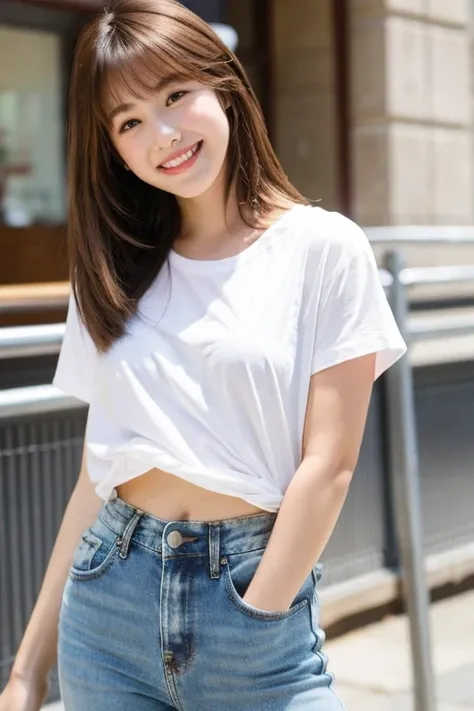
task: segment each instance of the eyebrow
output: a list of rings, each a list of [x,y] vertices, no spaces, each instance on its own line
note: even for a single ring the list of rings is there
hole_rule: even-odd
[[[186,81],[185,77],[178,75],[168,75],[159,80],[154,88],[154,91],[158,92],[162,91],[172,84],[181,81]],[[111,122],[120,114],[125,113],[131,110],[135,107],[135,104],[129,102],[120,104],[113,108],[108,117],[109,122]]]

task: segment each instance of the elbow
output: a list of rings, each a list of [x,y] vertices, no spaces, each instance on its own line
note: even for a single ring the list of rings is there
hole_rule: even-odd
[[[348,488],[352,481],[353,476],[357,466],[358,458],[358,451],[357,454],[351,454],[346,457],[341,461],[335,469],[334,474],[334,478],[339,481],[341,486],[345,486]]]
[[[333,480],[333,485],[341,494],[345,495],[348,491],[352,482],[353,475],[355,467],[353,468],[346,468],[338,469],[333,475],[332,482]]]
[[[336,459],[332,461],[322,462],[320,458],[310,456],[306,458],[306,462],[310,476],[319,486],[323,483],[336,489],[342,493],[346,493],[350,487],[356,466],[357,460],[350,459],[346,460]]]

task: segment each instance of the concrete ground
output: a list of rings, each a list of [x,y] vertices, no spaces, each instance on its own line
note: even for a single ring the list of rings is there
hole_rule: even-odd
[[[347,711],[414,711],[411,689],[412,685],[409,646],[409,631],[406,616],[391,617],[328,642],[325,650],[329,658],[329,669],[336,677],[335,690],[346,706]],[[431,610],[432,634],[436,680],[437,711],[474,711],[474,590],[433,604]],[[63,711],[62,704],[53,704],[46,707],[47,711]]]
[[[345,635],[326,644],[326,653],[329,657],[329,669],[336,677],[334,688],[349,711],[413,711],[411,663],[409,649],[409,631],[407,617],[401,616],[387,619]],[[431,627],[434,652],[433,656],[436,679],[437,711],[474,711],[474,590],[433,604],[431,610]]]

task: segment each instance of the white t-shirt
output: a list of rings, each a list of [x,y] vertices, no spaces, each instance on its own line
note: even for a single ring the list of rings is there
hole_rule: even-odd
[[[240,498],[266,511],[276,511],[301,460],[304,420],[311,374],[366,354],[377,352],[375,378],[393,364],[406,350],[381,285],[372,249],[363,231],[343,215],[308,206],[297,206],[290,210],[244,251],[233,257],[217,260],[193,260],[171,252],[168,261],[140,302],[138,311],[128,324],[128,333],[105,354],[98,354],[77,313],[75,302],[71,297],[64,339],[53,384],[90,404],[86,432],[88,472],[100,498],[107,499],[114,487],[156,466],[206,489]]]

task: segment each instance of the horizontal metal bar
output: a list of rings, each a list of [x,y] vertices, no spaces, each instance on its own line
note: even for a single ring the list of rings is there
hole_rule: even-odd
[[[6,314],[32,312],[41,312],[66,309],[68,304],[68,298],[61,297],[57,296],[42,300],[31,298],[17,299],[19,300],[4,302],[0,301],[0,314]]]
[[[36,283],[18,284],[0,285],[0,314],[5,314],[58,310],[67,309],[70,291],[70,286],[69,282],[49,282],[47,283]]]
[[[410,286],[457,283],[468,281],[474,281],[474,265],[466,266],[443,266],[421,267],[408,267],[402,270],[400,274],[400,279],[405,286]]]
[[[45,355],[59,353],[65,331],[65,324],[48,324],[44,325],[19,326],[0,328],[0,359]]]
[[[57,411],[62,411],[87,407],[85,403],[73,397],[66,396],[57,388],[52,385],[38,385],[21,388],[16,388],[5,390],[0,390],[0,419],[36,414],[42,414]]]
[[[73,397],[64,395],[60,390],[52,385],[47,384],[14,389],[0,390],[0,419],[23,416],[34,414],[43,414],[56,411],[64,411],[88,407],[85,403]],[[474,332],[474,314],[437,318],[433,316],[410,318],[409,336],[411,341],[422,340],[444,336],[466,335]]]
[[[0,328],[0,359],[57,354],[59,353],[65,332],[65,323],[30,326],[21,326]],[[431,315],[424,320],[419,318],[410,325],[410,338],[415,339],[438,337],[445,335],[457,335],[470,333],[474,327],[474,315],[469,314],[444,316],[437,319]],[[408,268],[402,271],[401,276],[402,281],[406,286],[410,285],[449,281],[448,276],[456,268],[459,277],[469,278],[474,276],[474,267],[432,267],[430,268]],[[379,272],[382,285],[389,290],[393,278],[387,270],[381,268]]]
[[[410,340],[415,341],[444,337],[452,337],[462,335],[474,334],[474,313],[462,314],[438,317],[432,315],[424,317],[418,317],[410,319],[409,328],[409,336]]]
[[[474,245],[474,226],[436,226],[414,225],[403,225],[399,226],[376,226],[364,227],[364,231],[368,237],[369,241],[375,244],[380,243],[382,244],[392,242],[403,244],[436,244],[463,245],[470,244]]]

